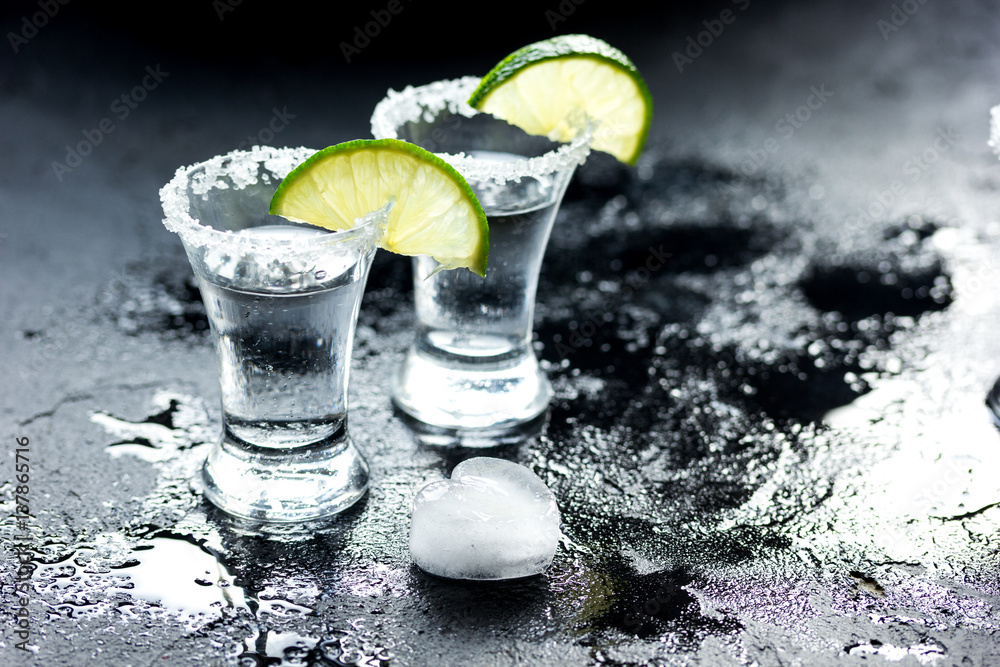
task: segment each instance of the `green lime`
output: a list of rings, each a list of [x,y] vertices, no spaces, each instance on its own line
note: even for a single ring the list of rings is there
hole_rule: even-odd
[[[385,206],[391,197],[395,200],[381,244],[384,249],[403,255],[430,255],[446,269],[466,267],[484,277],[488,255],[488,228],[486,215],[466,180],[453,168],[435,155],[413,144],[394,139],[350,141],[318,151],[286,176],[272,198],[269,213],[333,230],[350,229],[356,219]]]
[[[592,148],[610,153],[622,162],[634,165],[646,141],[652,116],[652,101],[648,88],[632,62],[623,53],[601,40],[585,35],[563,35],[525,46],[506,57],[483,78],[469,100],[471,106],[506,120],[531,134],[542,135],[556,141],[571,141],[582,125],[575,119],[581,112],[597,125]]]

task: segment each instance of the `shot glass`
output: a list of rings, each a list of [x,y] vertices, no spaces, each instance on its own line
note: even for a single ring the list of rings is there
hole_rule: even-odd
[[[490,443],[489,436],[503,434],[540,416],[547,408],[553,391],[532,349],[533,316],[539,271],[560,202],[574,170],[589,155],[592,132],[581,118],[581,131],[570,144],[560,144],[529,134],[491,115],[479,112],[465,104],[480,79],[468,77],[389,92],[372,113],[372,134],[377,138],[400,138],[434,152],[465,176],[487,214],[489,225],[489,259],[485,279],[464,270],[440,271],[434,259],[422,256],[412,260],[417,335],[392,383],[391,392],[395,406],[420,423],[432,426],[470,446]]]
[[[270,200],[282,178],[315,150],[255,147],[249,151],[237,151],[180,169],[160,193],[167,228],[180,236],[201,291],[217,356],[222,402],[222,434],[209,453],[200,473],[206,498],[230,514],[257,521],[286,522],[314,519],[337,513],[360,499],[367,489],[370,469],[348,433],[348,382],[353,338],[365,282],[388,214],[388,207],[358,220],[352,230],[334,232],[297,224],[267,213]]]

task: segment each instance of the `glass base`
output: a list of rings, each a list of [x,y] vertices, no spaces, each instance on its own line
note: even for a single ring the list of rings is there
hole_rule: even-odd
[[[464,429],[438,427],[417,420],[397,408],[397,415],[407,427],[416,441],[423,447],[454,449],[471,449],[482,450],[492,448],[497,450],[519,446],[540,435],[548,423],[548,412],[544,411],[532,420],[512,426],[498,428]],[[502,458],[510,458],[499,454],[488,454]]]
[[[341,512],[359,500],[367,491],[369,476],[368,464],[347,435],[331,445],[329,439],[311,446],[288,449],[263,448],[240,441],[227,434],[211,451],[202,467],[201,476],[206,498],[227,513],[250,520],[270,522],[297,522],[325,517]]]
[[[394,380],[392,398],[395,405],[415,420],[434,427],[472,446],[480,438],[489,447],[504,434],[534,420],[544,413],[552,397],[551,385],[532,353],[508,363],[475,365],[447,362],[424,353],[414,347],[410,349]]]
[[[987,396],[986,404],[990,411],[995,425],[1000,429],[1000,379],[998,379]]]

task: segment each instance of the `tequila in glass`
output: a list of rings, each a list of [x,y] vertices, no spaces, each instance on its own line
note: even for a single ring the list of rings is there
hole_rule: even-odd
[[[375,138],[400,138],[437,153],[465,176],[487,214],[489,225],[489,258],[485,279],[463,270],[439,271],[436,261],[424,256],[413,259],[416,324],[416,337],[392,383],[392,398],[399,408],[417,421],[455,434],[466,444],[490,444],[489,437],[517,427],[543,414],[551,398],[551,387],[531,347],[536,288],[543,255],[562,196],[576,166],[587,158],[592,134],[585,128],[572,143],[563,145],[529,134],[488,114],[479,113],[464,103],[480,80],[470,77],[390,93],[376,106],[371,123]]]
[[[230,514],[261,521],[299,521],[338,513],[359,499],[367,489],[369,467],[348,434],[348,380],[353,336],[365,283],[389,209],[375,212],[358,221],[353,229],[336,232],[300,225],[267,214],[270,199],[284,175],[316,151],[257,147],[247,152],[236,151],[181,170],[161,191],[166,227],[180,235],[202,293],[217,354],[222,400],[222,437],[212,448],[201,471],[205,496]]]

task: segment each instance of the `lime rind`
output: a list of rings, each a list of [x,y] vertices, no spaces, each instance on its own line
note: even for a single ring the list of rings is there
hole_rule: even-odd
[[[380,246],[391,252],[408,255],[429,254],[445,268],[467,268],[484,277],[488,258],[488,224],[486,215],[465,178],[441,158],[413,144],[395,139],[352,140],[318,151],[289,173],[279,186],[271,202],[270,213],[292,220],[333,229],[351,229],[357,211],[370,209],[390,197],[395,199]],[[474,247],[464,248],[462,256],[451,255],[445,250],[434,252],[435,241],[428,241],[428,234],[466,236],[469,230],[434,226],[435,221],[468,218],[470,213],[475,222]],[[371,174],[364,182],[353,181],[345,188],[335,184],[336,197],[323,179],[327,175],[324,162],[349,160],[348,170],[356,178],[355,165]],[[435,204],[427,215],[407,216],[407,205],[413,202]],[[458,191],[459,195],[441,188],[440,175]],[[397,170],[401,168],[412,168],[404,175]],[[441,248],[449,247],[442,239]]]
[[[531,44],[521,48],[507,56],[486,75],[470,96],[468,102],[473,108],[482,109],[490,97],[501,85],[530,68],[558,59],[575,59],[602,64],[623,72],[635,86],[638,97],[642,99],[644,107],[644,115],[635,144],[635,148],[630,155],[615,155],[619,160],[631,165],[635,164],[647,140],[652,116],[652,98],[648,87],[635,66],[625,54],[604,41],[587,35],[571,34],[556,37]],[[598,144],[595,149],[602,150]],[[600,131],[598,127],[598,140]]]
[[[530,44],[515,51],[503,59],[484,77],[476,90],[470,96],[468,104],[476,109],[494,88],[526,67],[557,58],[572,57],[587,57],[607,62],[623,69],[641,80],[641,76],[632,62],[624,53],[602,40],[584,34],[568,34]]]

